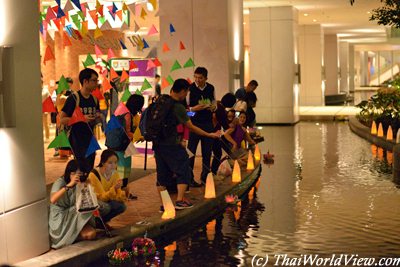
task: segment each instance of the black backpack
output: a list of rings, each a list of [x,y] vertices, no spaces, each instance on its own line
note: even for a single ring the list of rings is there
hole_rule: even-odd
[[[126,114],[121,115],[117,116],[116,117],[122,126],[105,132],[106,139],[105,144],[107,148],[112,149],[116,151],[125,151],[131,141],[130,140],[127,134],[125,129],[126,123],[124,118]]]
[[[140,130],[142,135],[146,141],[158,141],[163,139],[166,137],[176,133],[176,129],[177,121],[173,112],[173,108],[176,101],[166,94],[162,94],[156,101],[149,105],[149,106],[142,114],[139,125]]]

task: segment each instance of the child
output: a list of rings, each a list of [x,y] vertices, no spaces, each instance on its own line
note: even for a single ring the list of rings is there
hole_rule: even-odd
[[[240,146],[241,142],[245,139],[249,144],[254,145],[256,144],[253,139],[252,139],[244,126],[246,125],[246,121],[247,117],[245,112],[240,112],[238,120],[238,123],[233,127],[229,129],[224,133],[224,137],[229,141],[232,146],[232,151],[233,151],[237,150]]]

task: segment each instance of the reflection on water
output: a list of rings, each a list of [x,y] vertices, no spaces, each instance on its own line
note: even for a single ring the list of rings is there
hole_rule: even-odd
[[[379,257],[400,255],[400,191],[392,180],[391,167],[393,160],[393,154],[371,144],[352,133],[349,129],[347,123],[310,123],[303,122],[291,127],[264,127],[262,132],[266,140],[260,146],[262,153],[268,150],[275,155],[274,164],[264,167],[256,189],[252,189],[247,197],[236,207],[230,208],[223,214],[213,219],[179,239],[164,243],[159,241],[160,258],[164,266],[251,266],[253,255],[273,257],[277,254],[286,254],[290,256],[299,256],[303,254],[312,254],[327,255],[343,253],[355,253],[361,256]]]

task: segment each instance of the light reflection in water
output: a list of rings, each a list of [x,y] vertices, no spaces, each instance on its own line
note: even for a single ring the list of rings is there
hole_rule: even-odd
[[[161,252],[160,258],[168,262],[168,266],[251,266],[251,260],[254,255],[273,255],[280,253],[295,256],[302,254],[316,254],[329,256],[333,253],[356,253],[363,256],[377,257],[399,255],[400,251],[400,191],[392,178],[391,167],[393,160],[393,154],[371,145],[351,132],[346,123],[338,123],[324,122],[319,124],[302,122],[292,127],[263,127],[262,133],[267,141],[260,144],[260,149],[275,154],[275,163],[264,168],[260,178],[248,198],[243,199],[240,206],[229,209],[223,214],[175,241],[183,244],[177,246],[173,258],[167,257],[168,250]]]

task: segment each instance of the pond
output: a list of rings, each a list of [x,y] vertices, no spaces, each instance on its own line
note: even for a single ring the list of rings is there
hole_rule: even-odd
[[[392,154],[374,146],[351,132],[346,122],[302,122],[292,126],[265,126],[261,131],[266,140],[259,145],[263,153],[269,151],[275,155],[273,164],[263,166],[257,189],[245,196],[238,207],[231,207],[224,213],[206,222],[198,227],[185,229],[186,233],[177,237],[156,241],[162,266],[263,266],[267,257],[271,266],[277,261],[282,263],[284,256],[294,261],[306,255],[322,257],[342,256],[358,258],[363,257],[393,257],[400,254],[400,191],[398,185],[393,181],[391,172]]]

